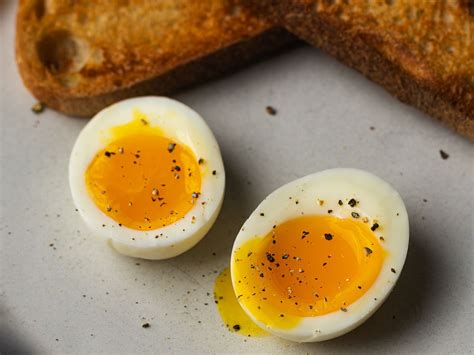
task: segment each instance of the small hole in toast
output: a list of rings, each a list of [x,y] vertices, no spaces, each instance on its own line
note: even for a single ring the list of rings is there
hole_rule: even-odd
[[[34,7],[35,13],[37,20],[41,20],[45,13],[45,5],[44,0],[37,0],[35,3]]]
[[[68,31],[64,30],[55,30],[44,35],[41,40],[37,43],[37,52],[40,60],[45,67],[53,74],[59,74],[72,73],[80,71],[84,65],[87,59],[89,50],[86,42],[76,37]]]

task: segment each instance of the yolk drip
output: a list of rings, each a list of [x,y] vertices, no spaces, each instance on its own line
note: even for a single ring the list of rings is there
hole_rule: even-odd
[[[214,296],[217,307],[223,321],[229,330],[248,337],[259,337],[269,335],[254,323],[241,307],[236,298],[232,285],[229,268],[225,268],[218,276],[215,281],[214,290]]]
[[[116,127],[112,130],[108,145],[103,150],[98,152],[90,164],[85,174],[85,179],[88,192],[95,203],[102,211],[121,225],[138,230],[152,230],[171,224],[184,217],[193,206],[200,193],[201,185],[201,175],[199,164],[192,151],[184,145],[163,136],[158,128],[150,126],[149,122],[143,117],[138,118],[125,125]]]
[[[330,216],[305,216],[290,220],[274,227],[266,236],[253,238],[237,249],[234,256],[233,273],[235,292],[240,302],[260,321],[270,327],[279,328],[292,328],[304,317],[318,316],[337,311],[349,312],[349,306],[363,295],[372,285],[380,272],[385,254],[376,237],[367,224],[350,219],[341,219]]]

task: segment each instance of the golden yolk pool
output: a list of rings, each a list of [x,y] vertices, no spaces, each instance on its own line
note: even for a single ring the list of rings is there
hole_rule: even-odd
[[[218,276],[215,281],[214,288],[214,296],[216,305],[223,322],[231,332],[235,332],[241,335],[249,337],[260,337],[268,335],[267,333],[255,324],[243,310],[237,300],[233,288],[229,268],[225,268]]]
[[[96,205],[105,213],[119,224],[137,230],[152,230],[169,225],[184,217],[193,206],[200,193],[201,185],[201,174],[199,164],[193,153],[187,146],[163,136],[158,128],[152,127],[146,119],[138,117],[126,125],[115,127],[111,132],[111,136],[105,148],[98,152],[88,167],[85,175],[85,179],[88,192]]]
[[[298,324],[302,317],[320,316],[335,311],[348,311],[349,306],[359,298],[371,287],[378,275],[382,266],[385,254],[376,237],[367,224],[350,219],[341,219],[330,216],[303,216],[285,222],[273,228],[266,236],[253,238],[242,245],[235,251],[232,268],[234,289],[239,300],[259,321],[273,328],[290,328]]]

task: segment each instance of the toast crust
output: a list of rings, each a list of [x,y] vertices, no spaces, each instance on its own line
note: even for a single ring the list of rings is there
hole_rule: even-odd
[[[390,1],[381,1],[369,10],[357,7],[360,1],[272,0],[264,0],[256,6],[273,18],[277,18],[291,32],[324,51],[378,83],[403,102],[408,103],[424,111],[466,137],[474,141],[474,46],[471,35],[474,31],[473,19],[469,14],[468,7],[453,1],[443,9],[437,9],[435,2],[428,2],[410,7],[406,1],[398,0],[396,9],[390,9]],[[395,21],[399,12],[405,9],[417,12],[417,7],[423,7],[423,11],[429,14],[428,18],[415,20],[408,18]],[[375,19],[374,14],[384,13],[383,17]],[[449,26],[445,21],[451,21]]]
[[[240,0],[211,0],[207,2],[197,2],[186,0],[165,0],[158,2],[151,0],[115,0],[93,3],[83,0],[70,1],[66,0],[21,0],[17,11],[16,38],[16,59],[25,86],[41,101],[53,108],[69,115],[89,117],[113,102],[132,96],[154,94],[162,95],[173,93],[177,90],[223,74],[227,71],[243,66],[260,57],[289,45],[295,39],[284,30],[275,28],[273,22],[254,16],[242,6]]]

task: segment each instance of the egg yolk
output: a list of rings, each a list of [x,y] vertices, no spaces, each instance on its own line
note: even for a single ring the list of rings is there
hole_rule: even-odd
[[[266,236],[252,238],[236,250],[232,267],[234,288],[238,299],[257,319],[270,327],[288,329],[298,324],[302,317],[314,317],[337,311],[349,312],[351,304],[361,297],[373,284],[381,270],[385,253],[376,237],[367,224],[351,219],[341,219],[330,216],[303,216],[285,222],[273,228]]]
[[[100,210],[121,225],[137,230],[152,230],[169,225],[184,217],[188,211],[192,208],[200,194],[201,182],[201,176],[199,164],[193,153],[187,146],[163,136],[158,128],[150,126],[149,122],[143,117],[139,117],[129,123],[115,128],[110,132],[109,143],[100,151],[96,155],[88,167],[84,177],[89,195]]]
[[[214,284],[214,300],[222,320],[226,326],[231,332],[235,332],[241,335],[249,337],[260,337],[268,335],[267,333],[255,324],[243,310],[237,300],[232,285],[230,271],[227,266],[217,277]]]

